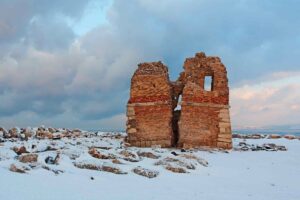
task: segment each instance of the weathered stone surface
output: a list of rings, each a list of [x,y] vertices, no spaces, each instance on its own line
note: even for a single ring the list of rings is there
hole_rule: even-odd
[[[128,141],[134,146],[146,147],[150,147],[153,145],[160,145],[163,147],[170,147],[172,140],[172,106],[171,87],[168,75],[168,69],[160,62],[155,62],[151,63],[145,63],[139,64],[139,67],[134,74],[131,81],[131,85],[130,98],[127,107],[127,115],[128,119],[127,124]]]
[[[292,140],[296,139],[296,136],[292,135],[285,135],[284,138],[287,139]]]
[[[234,148],[234,150],[239,151],[287,151],[287,149],[286,147],[281,145],[277,145],[273,143],[269,143],[260,145],[247,144],[246,142],[240,142],[237,147]]]
[[[133,169],[133,172],[136,174],[149,178],[154,178],[158,176],[159,174],[159,172],[157,171],[146,169],[141,167],[137,167]]]
[[[26,173],[26,169],[24,167],[16,166],[15,164],[11,164],[10,168],[9,169],[10,171],[20,173]]]
[[[153,159],[157,159],[161,156],[157,155],[156,155],[151,152],[137,152],[137,154],[141,157],[145,157]]]
[[[91,149],[90,149],[88,153],[93,157],[95,158],[102,159],[115,159],[116,156],[112,155],[113,154],[109,154],[107,155],[102,153],[98,151],[94,148],[93,148]]]
[[[20,148],[16,147],[13,147],[13,151],[18,155],[20,155],[24,153],[29,153],[26,149],[26,147],[22,146]]]
[[[268,139],[278,139],[282,138],[282,136],[278,134],[272,134],[268,136]]]
[[[195,147],[204,146],[225,148],[227,149],[232,147],[231,142],[231,128],[229,112],[229,92],[226,68],[221,62],[218,57],[206,57],[204,53],[197,53],[194,58],[187,58],[184,64],[184,69],[185,69],[182,80],[185,84],[182,93],[181,114],[180,119],[178,124],[179,128],[179,138],[178,145],[184,147]],[[205,91],[204,84],[205,76],[212,76],[211,91]]]
[[[156,145],[163,147],[167,147],[174,146],[187,148],[204,146],[232,149],[232,136],[229,109],[229,89],[226,69],[218,57],[206,57],[204,53],[198,53],[192,58],[187,58],[184,64],[184,70],[175,82],[170,82],[167,67],[160,62],[144,63],[140,64],[132,77],[131,84],[130,98],[127,107],[127,125],[128,141],[132,146],[149,147]],[[211,87],[211,91],[205,91],[205,76],[209,76],[212,78]]]
[[[24,154],[19,157],[19,161],[25,163],[37,162],[38,155],[36,154]]]
[[[180,167],[176,167],[169,165],[168,165],[164,168],[175,173],[187,173],[187,172],[184,168]]]
[[[116,167],[108,165],[102,164],[104,165],[100,165],[88,163],[77,162],[79,163],[74,163],[74,166],[81,169],[86,169],[99,171],[103,171],[112,173],[117,174],[127,174],[127,172],[124,172],[120,169]]]

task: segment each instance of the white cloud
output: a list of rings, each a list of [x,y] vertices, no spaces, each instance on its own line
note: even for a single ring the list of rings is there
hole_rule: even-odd
[[[299,124],[300,114],[300,77],[299,73],[282,72],[282,74],[289,74],[289,76],[286,75],[273,81],[269,81],[262,83],[238,87],[231,90],[231,103],[232,107],[231,111],[233,124],[236,127],[242,126],[255,127],[270,125]]]

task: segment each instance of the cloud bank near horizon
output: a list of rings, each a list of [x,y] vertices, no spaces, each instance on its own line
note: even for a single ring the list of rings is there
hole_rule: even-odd
[[[258,0],[248,1],[232,0],[228,1],[190,0],[164,0],[157,4],[150,0],[112,1],[81,0],[75,1],[17,0],[5,0],[0,2],[0,124],[7,127],[18,126],[37,126],[43,124],[48,126],[75,127],[89,129],[122,130],[125,123],[125,106],[128,98],[130,79],[139,62],[162,60],[169,68],[171,79],[176,79],[181,70],[184,58],[193,56],[195,52],[204,51],[208,55],[219,55],[227,67],[229,75],[231,90],[232,119],[234,126],[262,126],[266,125],[300,123],[299,96],[300,69],[297,58],[300,53],[300,27],[295,25],[299,23],[300,2],[293,0],[287,2]],[[99,24],[86,31],[78,31],[78,26],[74,29],[74,23],[83,24],[82,19],[89,19],[87,10],[95,3],[99,6],[99,19],[95,15],[93,23],[98,20]]]

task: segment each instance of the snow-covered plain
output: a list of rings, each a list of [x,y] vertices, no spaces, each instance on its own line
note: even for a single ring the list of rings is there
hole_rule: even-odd
[[[104,200],[120,199],[153,200],[159,199],[166,200],[185,199],[190,200],[194,199],[217,200],[246,200],[250,199],[261,200],[300,200],[300,194],[299,186],[300,180],[300,140],[274,139],[234,139],[234,147],[240,142],[245,141],[250,144],[273,143],[287,147],[288,151],[231,151],[227,152],[213,151],[194,151],[190,153],[209,162],[208,167],[195,163],[196,169],[186,170],[190,173],[179,174],[167,170],[162,166],[153,165],[159,160],[166,157],[177,158],[182,154],[188,154],[189,152],[184,153],[177,149],[146,148],[142,149],[131,147],[127,149],[133,152],[142,151],[151,152],[162,157],[158,159],[143,158],[138,162],[131,162],[120,159],[123,164],[116,165],[107,160],[97,159],[88,154],[88,148],[93,147],[113,147],[109,150],[98,149],[99,152],[115,154],[122,150],[122,138],[114,139],[107,137],[103,137],[104,133],[99,136],[72,138],[63,138],[59,140],[43,140],[31,139],[27,141],[17,141],[0,143],[0,200],[14,200],[18,199],[27,200]],[[16,153],[11,148],[15,146],[24,146],[28,149],[32,149],[32,145],[36,145],[32,152],[40,151],[38,161],[39,165],[46,165],[53,169],[61,170],[65,172],[57,174],[38,166],[24,174],[17,173],[9,171],[10,164],[17,163]],[[73,162],[88,162],[116,166],[128,174],[119,175],[107,172],[84,169],[80,169],[74,166]],[[150,179],[133,173],[132,169],[138,166],[157,171],[159,175],[155,178]],[[47,165],[44,159],[48,156],[55,156],[57,151],[44,151],[48,145],[59,149],[61,158],[58,165]],[[177,156],[170,153],[177,152]]]

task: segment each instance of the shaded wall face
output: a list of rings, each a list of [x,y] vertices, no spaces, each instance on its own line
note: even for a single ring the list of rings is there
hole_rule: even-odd
[[[172,106],[171,89],[167,69],[162,63],[158,62],[156,63],[145,63],[140,65],[132,78],[130,98],[127,107],[127,115],[128,119],[127,124],[128,141],[134,146],[149,147],[153,145],[159,145],[163,147],[170,147],[172,140]]]
[[[229,92],[227,74],[225,66],[221,63],[219,58],[213,57],[206,57],[203,55],[197,56],[194,58],[189,58],[185,61],[184,70],[185,83],[182,95],[182,106],[181,115],[179,123],[179,141],[178,145],[185,147],[205,146],[227,148],[231,148],[231,128],[229,114]],[[204,84],[205,76],[211,76],[212,80],[211,91],[206,91]]]

